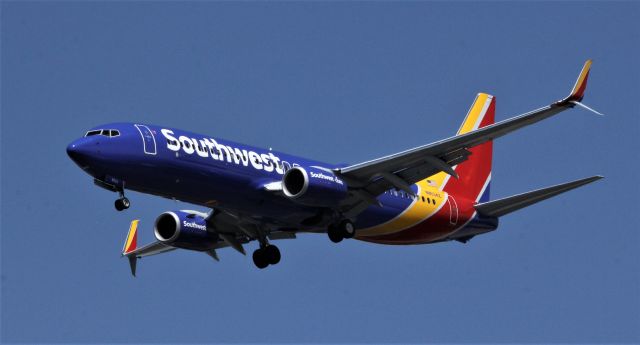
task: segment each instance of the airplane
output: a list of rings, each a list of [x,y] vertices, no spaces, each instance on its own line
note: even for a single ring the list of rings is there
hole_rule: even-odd
[[[208,212],[189,210],[171,210],[158,215],[154,225],[155,242],[137,247],[138,219],[131,222],[122,253],[129,261],[131,272],[135,278],[137,259],[178,249],[203,252],[219,262],[218,249],[229,247],[246,255],[244,244],[257,240],[258,246],[252,256],[255,266],[262,269],[280,262],[282,253],[271,241],[296,238],[299,233],[326,233],[331,241],[337,243],[350,238],[368,242],[391,245],[428,244],[454,240],[465,243],[475,236],[497,230],[499,218],[535,203],[601,179],[598,175],[495,200],[489,200],[493,140],[577,106],[602,115],[582,103],[592,61],[587,59],[569,96],[541,108],[495,123],[496,97],[485,93],[478,94],[455,136],[429,144],[353,165],[335,165],[242,144],[219,138],[156,125],[137,123],[111,123],[95,127],[66,147],[69,157],[94,180],[95,185],[120,195],[114,205],[118,212],[131,207],[125,191],[130,190],[185,202],[207,208]]]

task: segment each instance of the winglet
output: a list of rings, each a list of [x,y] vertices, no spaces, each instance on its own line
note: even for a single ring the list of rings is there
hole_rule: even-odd
[[[585,63],[574,85],[569,96],[557,102],[556,101],[556,105],[563,106],[569,105],[571,107],[577,105],[598,115],[605,115],[589,107],[581,102],[584,97],[584,95],[586,88],[589,74],[592,62],[589,58]]]
[[[574,101],[579,102],[583,99],[587,84],[589,74],[592,62],[592,60],[590,59],[586,61],[570,94],[566,99],[566,101]]]
[[[140,220],[133,220],[131,223],[125,243],[123,249],[123,255],[127,255],[136,250],[137,244],[137,229],[139,221]]]
[[[136,273],[136,268],[137,258],[135,252],[137,245],[137,229],[139,220],[132,220],[125,243],[123,249],[122,255],[128,257],[129,262],[132,275],[135,277]]]

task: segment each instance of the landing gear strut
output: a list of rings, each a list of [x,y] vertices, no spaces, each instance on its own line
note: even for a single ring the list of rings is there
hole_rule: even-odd
[[[130,207],[130,203],[129,199],[124,196],[124,192],[122,191],[120,191],[120,198],[116,200],[114,204],[117,211],[121,211]]]
[[[339,243],[344,239],[349,239],[354,237],[356,233],[355,228],[353,224],[350,220],[345,219],[338,223],[333,225],[329,226],[327,233],[330,240],[335,243]]]
[[[281,256],[279,249],[274,245],[269,244],[254,251],[253,255],[253,259],[254,263],[259,269],[263,269],[270,265],[274,265],[280,262]]]

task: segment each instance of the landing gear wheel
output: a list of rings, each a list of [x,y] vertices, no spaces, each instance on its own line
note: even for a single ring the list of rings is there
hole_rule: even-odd
[[[344,238],[343,234],[340,228],[332,225],[333,226],[329,226],[327,233],[329,238],[332,242],[337,243],[341,242]]]
[[[124,197],[117,199],[114,204],[116,209],[116,210],[121,211],[130,207],[130,200],[125,197]]]
[[[274,245],[269,245],[262,249],[264,251],[264,255],[266,258],[269,264],[274,265],[280,262],[281,256],[281,254],[278,248]]]
[[[265,250],[261,248],[254,251],[252,256],[255,266],[260,269],[264,269],[265,268],[269,265],[268,258],[265,254]]]
[[[347,239],[353,238],[355,236],[356,232],[355,228],[352,222],[348,220],[345,220],[341,221],[338,227],[342,233],[343,237]]]

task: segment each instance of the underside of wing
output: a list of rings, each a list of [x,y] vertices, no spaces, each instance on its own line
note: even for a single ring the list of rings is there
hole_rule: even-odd
[[[126,254],[128,256],[132,255],[140,258],[159,254],[174,250],[177,248],[163,244],[162,242],[157,241],[146,245],[131,252]]]

